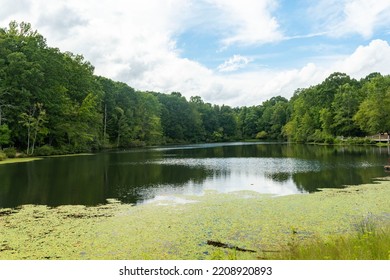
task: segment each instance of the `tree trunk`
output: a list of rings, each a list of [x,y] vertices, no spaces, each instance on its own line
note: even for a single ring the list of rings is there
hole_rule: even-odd
[[[35,130],[33,141],[31,150],[31,154],[35,153],[34,152],[35,145],[37,136],[37,130]]]
[[[29,123],[28,129],[28,133],[27,137],[28,135],[27,144],[27,155],[31,154],[30,153],[30,125]]]
[[[103,138],[103,142],[105,146],[106,143],[106,137],[107,121],[107,104],[105,104],[104,115],[104,125]]]

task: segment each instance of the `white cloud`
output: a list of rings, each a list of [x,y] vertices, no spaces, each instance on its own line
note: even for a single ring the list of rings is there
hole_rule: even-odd
[[[45,14],[39,17],[38,20],[37,25],[42,28],[47,27],[58,32],[52,34],[59,39],[68,39],[68,36],[72,34],[71,32],[74,28],[86,26],[89,22],[87,20],[83,19],[83,17],[75,11],[65,6],[63,6],[56,10],[51,13]]]
[[[30,2],[30,9],[24,12],[23,9],[12,11],[0,20],[1,26],[7,26],[9,21],[13,20],[22,21],[28,21],[46,37],[50,46],[58,47],[62,50],[82,54],[95,65],[97,74],[107,76],[115,79],[119,77],[128,81],[140,76],[144,72],[158,64],[166,61],[165,57],[174,57],[177,52],[175,46],[174,35],[182,29],[183,16],[189,8],[189,1],[177,0],[135,0],[131,1],[121,0],[103,0],[99,1],[85,0],[81,1],[73,0],[64,1],[60,0],[54,1],[35,0]],[[2,6],[12,1],[1,1]]]
[[[319,24],[318,27],[321,31],[326,30],[329,36],[339,37],[350,34],[358,34],[365,38],[371,38],[375,30],[375,29],[389,26],[390,22],[390,1],[366,0],[322,0],[315,2],[315,4],[309,8],[309,12],[314,20]]]
[[[379,72],[383,74],[390,74],[390,47],[387,41],[377,39],[370,42],[370,44],[366,46],[360,46],[349,56],[337,62],[333,67],[337,71],[343,72],[347,73],[353,77],[360,78],[365,76],[373,72]]]
[[[373,34],[373,30],[378,26],[388,26],[390,23],[390,1],[366,0],[357,0],[353,1],[348,1],[345,6],[345,19],[342,23],[340,27],[341,29],[345,28],[348,30],[350,30],[360,34],[366,38],[370,38]]]
[[[214,71],[195,61],[181,57],[175,39],[178,34],[199,24],[203,25],[201,10],[206,9],[209,17],[214,14],[225,44],[231,47],[235,44],[255,44],[274,41],[282,37],[277,23],[271,13],[275,7],[275,1],[238,1],[204,0],[200,6],[195,0],[135,0],[131,1],[119,0],[114,1],[108,0],[95,1],[89,0],[48,1],[40,0],[30,1],[24,6],[22,0],[0,0],[0,6],[7,10],[7,14],[0,18],[0,26],[7,26],[10,20],[27,21],[47,38],[49,46],[58,47],[62,50],[82,54],[96,67],[96,74],[125,82],[136,89],[166,92],[179,91],[187,97],[199,95],[207,102],[237,106],[258,104],[276,95],[291,97],[296,89],[319,83],[333,72],[340,71],[359,79],[372,72],[379,71],[384,74],[390,74],[390,48],[388,42],[381,40],[374,40],[368,45],[359,47],[348,56],[333,56],[324,61],[318,58],[305,61],[304,66],[287,69],[263,69],[246,55],[236,55],[227,60]],[[383,17],[387,8],[374,3],[376,10],[373,14]],[[208,10],[203,5],[212,3],[213,8],[221,12],[215,14],[215,10]],[[243,73],[235,71],[250,64],[251,68]],[[378,23],[376,19],[366,26],[376,27]],[[18,3],[20,9],[13,9],[11,3]],[[347,3],[359,3],[354,0]],[[342,8],[346,7],[342,1]]]
[[[259,70],[237,74],[229,72],[223,75],[211,72],[204,73],[198,77],[195,73],[193,77],[197,83],[197,93],[210,102],[221,104],[227,104],[232,106],[253,105],[260,104],[264,101],[274,96],[281,95],[287,98],[291,97],[296,89],[308,87],[320,83],[333,72],[343,72],[354,78],[359,79],[364,77],[373,72],[379,72],[385,75],[390,75],[390,48],[389,43],[383,40],[373,40],[368,45],[356,47],[358,48],[349,55],[329,57],[327,61],[320,60],[309,62],[301,68],[274,70]]]
[[[12,1],[0,1],[0,8],[1,6],[0,13],[0,18],[5,18],[9,15],[11,14],[28,12],[30,9],[31,4],[30,1],[26,0],[16,0]]]
[[[134,0],[130,2],[123,0],[114,1],[109,0],[95,1],[60,0],[54,1],[35,0],[30,2],[30,7],[25,11],[13,10],[5,17],[0,22],[5,27],[10,20],[28,21],[46,37],[50,46],[59,47],[63,51],[70,51],[81,54],[95,66],[96,74],[125,82],[131,86],[143,90],[153,90],[163,92],[180,91],[186,96],[201,95],[209,102],[232,104],[233,106],[238,94],[245,94],[249,85],[251,90],[259,86],[254,82],[250,82],[243,77],[233,81],[227,76],[217,74],[203,65],[185,58],[181,58],[174,39],[185,28],[204,23],[201,14],[197,15],[192,14],[193,8],[198,7],[194,11],[208,10],[211,19],[216,18],[215,24],[222,30],[226,44],[243,43],[255,43],[271,41],[281,36],[277,29],[277,23],[270,13],[274,6],[274,0],[246,1],[232,1],[204,0],[199,7],[199,1],[187,0]],[[225,71],[237,69],[249,63],[250,59],[236,55],[219,70]],[[0,1],[7,4],[12,1]],[[205,8],[206,3],[209,7]]]
[[[238,55],[234,55],[234,56],[225,61],[225,62],[217,67],[218,71],[223,72],[232,72],[245,67],[246,65],[252,61],[250,58],[244,56]]]
[[[225,37],[222,42],[226,46],[237,44],[245,45],[258,44],[273,42],[281,40],[283,38],[283,34],[279,29],[279,25],[275,17],[271,16],[277,5],[277,0],[242,0],[238,1],[214,0],[208,0],[206,1],[216,6],[222,14],[219,18],[220,22],[225,28]],[[230,30],[227,33],[226,30]]]

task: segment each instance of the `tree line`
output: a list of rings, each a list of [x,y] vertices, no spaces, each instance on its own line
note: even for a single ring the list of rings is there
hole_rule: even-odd
[[[32,29],[30,24],[11,22],[8,27],[0,29],[0,148],[23,151],[26,155],[80,152],[112,147],[127,147],[173,143],[192,143],[230,141],[246,139],[274,139],[301,142],[333,142],[338,136],[358,137],[390,130],[390,76],[383,76],[379,73],[373,73],[358,81],[342,73],[333,73],[320,84],[303,89],[297,89],[290,100],[280,96],[274,97],[256,106],[232,108],[226,105],[219,106],[204,102],[200,96],[193,96],[188,100],[178,92],[167,94],[163,93],[138,91],[126,84],[103,77],[94,75],[94,67],[80,55],[64,52],[48,46],[44,37]]]

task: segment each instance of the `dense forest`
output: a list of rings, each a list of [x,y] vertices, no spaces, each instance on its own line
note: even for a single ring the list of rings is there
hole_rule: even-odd
[[[280,96],[274,97],[257,106],[233,108],[225,105],[220,106],[206,103],[197,95],[188,100],[178,92],[169,93],[145,92],[135,90],[125,83],[94,75],[94,67],[80,55],[64,52],[48,46],[45,39],[27,23],[10,22],[9,27],[0,29],[0,148],[9,156],[15,156],[16,151],[29,155],[47,155],[57,153],[70,153],[120,147],[127,147],[173,143],[192,143],[230,141],[248,139],[273,139],[306,142],[332,143],[341,137],[349,138],[360,137],[390,130],[390,76],[383,76],[379,73],[373,73],[362,79],[356,80],[343,73],[333,73],[320,84],[302,89],[297,89],[290,100]]]

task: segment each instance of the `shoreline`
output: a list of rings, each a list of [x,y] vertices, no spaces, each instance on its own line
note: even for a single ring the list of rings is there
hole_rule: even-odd
[[[45,156],[38,156],[19,158],[8,158],[1,161],[0,160],[0,165],[5,164],[19,163],[30,162],[38,160],[42,160],[46,158],[51,158],[66,157],[85,156],[92,156],[96,154],[92,153],[76,153],[74,154],[64,154]]]
[[[3,160],[0,160],[0,164],[6,164],[28,162],[39,160],[46,158],[59,157],[69,157],[76,156],[93,155],[100,152],[114,152],[120,150],[131,150],[139,148],[169,147],[178,146],[185,146],[209,144],[219,144],[244,143],[251,143],[255,144],[256,142],[263,143],[279,143],[315,146],[340,147],[344,146],[349,147],[375,147],[382,148],[386,147],[390,148],[390,143],[358,143],[350,142],[346,140],[345,142],[331,143],[310,142],[304,143],[294,142],[290,142],[286,140],[272,140],[250,139],[241,139],[243,140],[238,140],[226,142],[215,142],[193,143],[172,143],[166,144],[137,147],[121,148],[103,148],[94,152],[69,153],[46,155],[29,156],[25,157],[7,158]]]
[[[38,160],[42,160],[44,158],[42,157],[27,157],[25,158],[8,158],[4,160],[0,161],[0,165],[6,164],[21,163],[26,162],[30,162]]]
[[[268,252],[281,250],[291,242],[291,237],[307,240],[320,237],[324,239],[334,236],[343,236],[353,233],[360,222],[369,216],[382,223],[390,224],[390,181],[385,181],[359,186],[351,186],[344,189],[327,189],[317,193],[276,197],[246,191],[227,194],[209,192],[204,197],[192,196],[179,196],[187,200],[196,201],[196,203],[178,204],[171,201],[166,201],[136,206],[114,203],[94,207],[78,206],[62,206],[54,208],[43,206],[27,205],[15,210],[3,208],[0,212],[0,259],[167,259],[171,260],[176,259],[254,259],[270,257]],[[210,246],[207,241],[218,242],[240,248],[256,251],[256,253],[238,251]]]

